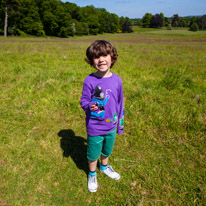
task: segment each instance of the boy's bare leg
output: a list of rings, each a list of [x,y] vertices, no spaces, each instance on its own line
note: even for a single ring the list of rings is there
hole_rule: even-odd
[[[101,156],[101,164],[103,165],[107,165],[108,161],[108,157],[106,157],[102,155]]]
[[[89,170],[92,172],[96,171],[97,163],[98,160],[92,161],[89,160]]]

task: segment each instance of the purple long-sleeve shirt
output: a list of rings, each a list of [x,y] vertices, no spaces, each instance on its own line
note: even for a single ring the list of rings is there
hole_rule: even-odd
[[[110,77],[101,78],[96,76],[92,73],[86,77],[85,81],[84,81],[82,94],[81,101],[81,106],[86,114],[86,126],[88,135],[93,136],[103,135],[108,133],[112,131],[117,127],[117,134],[123,134],[124,120],[124,114],[123,95],[123,91],[121,78],[117,75],[113,73]],[[91,105],[95,103],[98,107],[98,111],[91,111]]]

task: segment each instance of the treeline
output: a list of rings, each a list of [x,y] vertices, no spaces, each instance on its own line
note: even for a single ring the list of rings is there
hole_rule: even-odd
[[[171,18],[166,17],[165,18],[163,13],[153,15],[150,13],[146,13],[143,17],[142,19],[133,19],[132,22],[133,25],[137,25],[146,28],[160,28],[165,26],[169,29],[171,29],[171,27],[189,27],[191,31],[204,30],[206,29],[206,15],[205,15],[198,17],[192,16],[194,17],[179,17],[179,15],[178,14],[174,14]]]
[[[0,34],[9,35],[22,35],[27,34],[31,35],[42,36],[46,35],[51,36],[65,37],[77,35],[94,35],[104,33],[127,32],[132,32],[131,26],[131,22],[129,18],[119,17],[115,14],[111,13],[104,9],[99,9],[92,6],[80,7],[73,3],[67,2],[65,3],[59,0],[0,0]]]
[[[116,14],[110,13],[105,9],[96,8],[93,6],[80,7],[73,3],[67,2],[65,3],[60,0],[0,0],[0,35],[4,34],[4,36],[11,35],[26,35],[26,34],[38,36],[50,36],[67,37],[77,35],[94,35],[103,33],[132,32],[132,25],[137,25],[146,28],[160,28],[166,26],[169,30],[173,27],[189,27],[193,32],[199,29],[206,30],[206,15],[199,17],[179,17],[177,13],[170,18],[166,17],[165,18],[163,13],[152,15],[151,13],[147,13],[140,19],[130,19],[126,17],[118,17]]]

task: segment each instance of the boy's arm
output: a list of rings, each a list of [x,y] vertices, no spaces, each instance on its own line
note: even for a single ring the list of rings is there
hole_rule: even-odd
[[[123,95],[123,91],[122,82],[120,85],[118,100],[119,107],[118,118],[117,133],[119,134],[123,134],[124,122],[124,110]]]
[[[80,103],[83,110],[84,110],[85,112],[89,109],[94,107],[92,106],[94,103],[95,102],[91,102],[91,98],[92,94],[91,88],[86,84],[84,82],[82,93],[81,99],[81,103]]]

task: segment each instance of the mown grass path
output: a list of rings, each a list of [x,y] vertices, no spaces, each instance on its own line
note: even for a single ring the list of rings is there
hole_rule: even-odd
[[[141,33],[105,35],[65,39],[51,38],[0,38],[0,124],[1,128],[0,139],[0,205],[115,205],[205,205],[206,195],[206,172],[205,157],[206,139],[205,132],[206,84],[205,80],[206,66],[206,35],[202,34],[182,35],[157,32],[147,34]],[[125,100],[125,132],[123,136],[118,135],[110,163],[121,175],[121,179],[117,181],[112,181],[98,172],[99,190],[94,194],[87,192],[87,174],[86,145],[85,116],[79,105],[83,81],[86,76],[94,70],[84,62],[86,48],[96,39],[105,39],[111,42],[118,50],[119,58],[112,71],[122,77]]]

